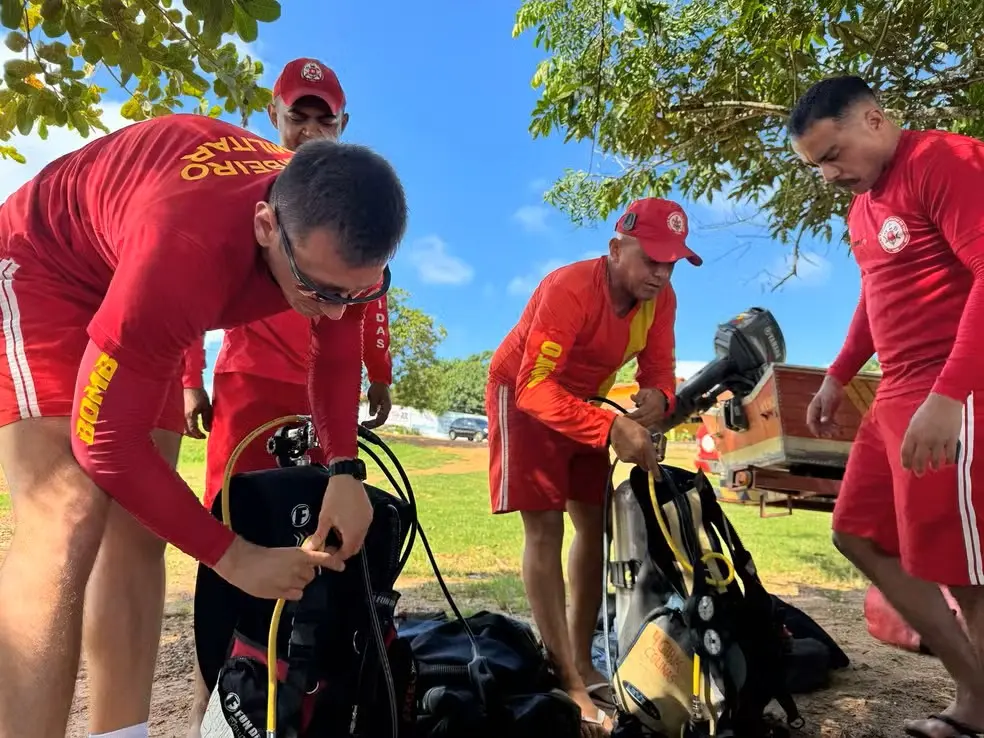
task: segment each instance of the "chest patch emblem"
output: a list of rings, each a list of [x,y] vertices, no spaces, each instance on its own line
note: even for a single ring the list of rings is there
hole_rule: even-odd
[[[910,241],[910,233],[904,221],[900,218],[896,216],[891,216],[886,219],[882,225],[878,235],[878,240],[884,251],[891,254],[897,253],[903,249]]]

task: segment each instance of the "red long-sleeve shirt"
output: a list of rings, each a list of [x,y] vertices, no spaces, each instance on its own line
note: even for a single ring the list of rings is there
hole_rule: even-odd
[[[100,304],[88,328],[91,341],[80,367],[71,427],[75,456],[92,480],[153,532],[207,565],[215,566],[234,536],[201,505],[190,488],[162,459],[150,436],[168,391],[181,370],[185,350],[208,330],[233,327],[285,311],[289,306],[258,251],[253,228],[255,205],[266,198],[274,179],[292,155],[287,150],[229,123],[197,115],[174,115],[131,125],[54,161],[0,207],[0,230],[33,244],[37,261],[52,274],[52,284],[64,284],[64,294],[78,295],[83,304]],[[317,431],[329,457],[356,456],[363,308],[349,308],[340,320],[320,319],[312,333],[310,395]]]
[[[984,142],[941,131],[904,131],[892,162],[873,189],[854,198],[847,218],[853,250],[861,271],[862,293],[844,345],[828,372],[844,384],[877,352],[883,373],[878,393],[883,397],[930,390],[963,402],[971,391],[984,388],[984,369],[978,356],[980,336],[984,335],[984,210],[979,202],[984,186]]]
[[[675,324],[676,296],[669,284],[653,300],[638,304],[625,316],[617,316],[609,298],[606,256],[564,266],[548,275],[538,286],[521,317],[494,354],[490,368],[491,379],[514,386],[517,407],[578,442],[597,448],[605,448],[615,413],[586,401],[593,396],[605,397],[615,381],[617,371],[633,358],[638,357],[637,380],[641,388],[657,388],[667,396],[671,412],[675,403]]]
[[[302,316],[289,310],[282,313],[225,331],[222,345],[214,367],[214,374],[231,372],[255,375],[274,380],[299,385],[306,385],[310,342],[310,323]],[[385,295],[379,300],[367,305],[363,333],[363,359],[370,382],[392,385],[392,361],[389,349],[389,331],[387,299]],[[195,343],[186,351],[182,385],[186,388],[202,388],[205,365],[205,349],[203,340]]]

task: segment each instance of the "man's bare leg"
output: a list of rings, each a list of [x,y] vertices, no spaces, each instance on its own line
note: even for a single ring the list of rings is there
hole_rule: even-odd
[[[975,728],[984,729],[984,670],[977,651],[961,628],[936,584],[912,577],[903,570],[899,559],[885,554],[873,542],[859,537],[840,534],[835,536],[835,545],[852,563],[874,583],[894,608],[919,635],[941,662],[956,683],[957,699],[944,713]],[[915,720],[906,725],[930,736],[947,738],[956,734],[952,728],[939,721]],[[973,617],[980,617],[979,594],[969,597]],[[961,596],[968,600],[966,590],[953,592],[963,608]],[[983,628],[974,632],[984,632]]]
[[[569,614],[569,632],[574,664],[586,688],[607,682],[594,666],[591,657],[591,649],[603,595],[603,507],[576,501],[569,501],[567,509],[576,531],[568,554],[568,573],[571,591]]]
[[[12,496],[15,530],[9,551],[0,571],[0,655],[3,672],[0,694],[0,737],[64,738],[73,697],[81,644],[84,594],[106,524],[111,499],[91,482],[74,458],[70,440],[71,427],[67,417],[23,419],[0,429],[0,461]]]
[[[545,648],[558,673],[562,686],[587,717],[594,718],[598,709],[591,700],[574,661],[566,615],[566,596],[562,562],[564,527],[563,513],[559,511],[522,511],[524,527],[523,579],[533,616]],[[603,731],[592,729],[601,727],[582,723],[582,735],[602,735],[611,731],[610,721],[606,721]]]
[[[193,701],[189,713],[189,722],[187,738],[201,738],[201,725],[207,710],[209,700],[211,696],[204,682],[197,659],[196,657],[194,665]]]
[[[89,728],[91,734],[107,733],[148,722],[152,688],[161,631],[165,594],[164,541],[145,528],[119,505],[112,502],[104,536],[87,589],[83,637],[90,689]],[[171,467],[176,466],[182,436],[172,432],[160,430],[154,432],[155,443]]]

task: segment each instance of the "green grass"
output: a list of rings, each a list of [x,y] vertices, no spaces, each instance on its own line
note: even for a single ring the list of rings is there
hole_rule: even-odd
[[[431,473],[438,468],[476,454],[472,446],[465,449],[419,446],[392,438],[385,439],[406,469],[415,494],[419,519],[428,537],[440,568],[454,595],[464,609],[492,608],[506,612],[525,613],[528,607],[519,574],[523,542],[521,521],[518,515],[493,515],[490,510],[488,481],[482,457],[478,457],[482,470],[459,473]],[[761,519],[757,506],[724,505],[724,510],[754,558],[765,585],[778,592],[789,592],[802,585],[836,589],[859,587],[863,582],[830,543],[830,513],[796,509],[791,516]],[[442,599],[419,537],[399,587],[405,596],[412,593],[437,604]],[[204,481],[204,442],[185,438],[178,469],[196,493],[201,494]],[[170,547],[168,557],[171,596],[184,596],[194,588],[195,565],[190,558]],[[9,521],[10,504],[8,495],[0,495],[0,525]],[[370,482],[386,489],[388,485],[374,464],[369,462]],[[691,461],[678,450],[666,461],[684,467]],[[567,543],[573,534],[568,526]]]
[[[481,472],[465,474],[411,477],[417,503],[418,515],[443,573],[449,578],[488,579],[515,575],[519,570],[523,538],[519,515],[494,515],[490,514],[487,475]],[[825,512],[797,510],[789,517],[760,518],[757,506],[724,505],[724,511],[753,557],[762,577],[775,587],[786,589],[797,584],[840,588],[858,586],[860,581],[850,564],[833,549],[830,540],[830,514]],[[431,576],[423,545],[417,541],[405,572],[407,576],[416,579]],[[573,532],[568,525],[568,543]]]

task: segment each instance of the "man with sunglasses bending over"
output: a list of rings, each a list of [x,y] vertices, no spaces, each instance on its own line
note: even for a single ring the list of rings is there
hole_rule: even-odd
[[[186,433],[193,438],[205,438],[199,423],[208,431],[204,504],[210,508],[221,487],[226,464],[237,444],[258,426],[285,415],[310,413],[307,391],[307,358],[310,341],[308,321],[291,310],[226,330],[215,365],[212,403],[204,388],[205,352],[203,342],[198,342],[186,353],[184,384]],[[334,71],[314,59],[300,58],[287,63],[273,86],[274,98],[268,110],[271,123],[280,133],[280,144],[292,151],[307,141],[322,138],[337,140],[344,131],[349,119],[344,92]],[[392,367],[390,354],[386,295],[367,305],[362,341],[363,357],[370,384],[367,392],[372,418],[365,423],[371,429],[385,423],[391,408]],[[236,463],[235,473],[276,467],[275,459],[266,451],[266,437],[260,437],[244,448]],[[321,449],[311,449],[312,458],[321,462]]]
[[[388,265],[406,229],[406,200],[400,181],[386,160],[362,147],[321,140],[305,143],[295,154],[227,122],[194,115],[173,115],[127,126],[55,161],[0,205],[0,309],[5,337],[0,365],[0,462],[11,492],[17,528],[0,575],[0,656],[4,675],[0,698],[0,736],[64,737],[83,639],[90,682],[90,733],[118,738],[145,738],[164,595],[163,542],[169,542],[252,596],[297,600],[319,566],[339,570],[361,545],[372,515],[356,456],[364,305],[380,299],[389,283]],[[331,476],[312,547],[268,549],[249,544],[213,517],[173,468],[177,436],[172,425],[185,351],[209,329],[232,328],[290,308],[311,320],[309,399]],[[333,527],[343,542],[338,552],[318,550]]]
[[[204,504],[210,510],[221,488],[226,466],[234,449],[248,434],[265,423],[287,415],[311,413],[307,387],[307,359],[310,342],[310,322],[291,309],[282,313],[226,330],[215,365],[212,403],[204,388],[205,344],[199,341],[187,352],[183,377],[186,433],[193,438],[205,438],[199,423],[208,431]],[[280,144],[292,151],[307,141],[325,138],[337,141],[349,121],[344,92],[334,71],[312,58],[299,58],[287,63],[273,86],[273,99],[268,108],[269,119],[280,135]],[[384,423],[392,406],[388,389],[392,381],[386,295],[366,306],[362,341],[363,357],[370,383],[367,393],[371,418],[364,424],[373,429]],[[254,439],[239,455],[233,473],[276,468],[276,461],[266,449],[267,434]],[[195,695],[190,714],[189,738],[200,737],[200,727],[210,695],[195,665]],[[309,454],[315,462],[324,463],[322,448],[312,448]]]

